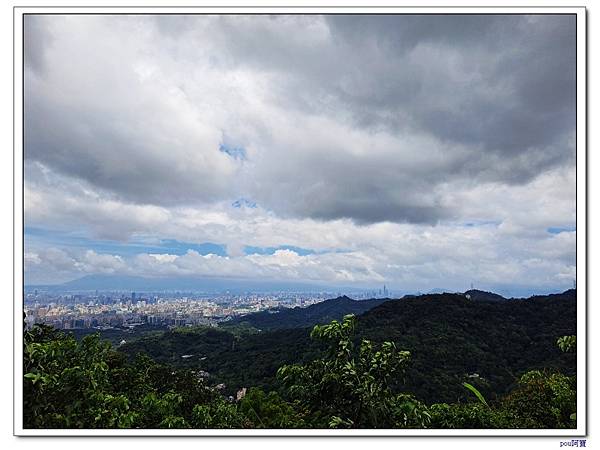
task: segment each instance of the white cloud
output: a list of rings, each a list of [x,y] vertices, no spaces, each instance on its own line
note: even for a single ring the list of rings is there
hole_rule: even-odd
[[[180,255],[155,251],[126,256],[38,241],[27,244],[26,265],[29,278],[62,280],[88,273],[135,273],[151,276],[184,275],[242,276],[366,284],[386,282],[408,288],[441,287],[462,288],[471,281],[492,284],[570,285],[569,277],[574,273],[575,233],[549,234],[547,228],[575,226],[575,182],[572,110],[571,22],[550,17],[525,26],[524,18],[457,17],[456,22],[418,17],[391,18],[298,16],[270,17],[66,17],[27,18],[25,220],[28,227],[83,234],[93,239],[160,243],[163,238],[198,244],[208,242],[225,245],[228,257],[202,255],[192,250]],[[245,246],[270,247],[293,246],[316,251],[308,256],[281,249],[270,255],[245,255]],[[245,158],[234,158],[219,150],[220,145],[244,150]],[[232,201],[247,197],[259,206],[232,208]]]
[[[548,169],[574,158],[573,120],[563,120],[574,104],[571,81],[574,26],[568,19],[551,18],[523,27],[524,18],[506,18],[499,22],[486,17],[436,19],[401,17],[382,19],[379,27],[369,18],[233,16],[180,18],[91,16],[30,17],[25,26],[32,26],[31,59],[26,75],[26,157],[83,180],[128,202],[166,206],[185,205],[193,207],[246,195],[279,214],[326,219],[350,218],[366,224],[386,220],[428,224],[452,217],[452,211],[444,201],[444,189],[454,183],[525,183]],[[519,58],[525,56],[556,69],[538,74],[524,70]],[[226,141],[244,148],[247,159],[232,158],[218,149]],[[474,43],[464,39],[464,31],[451,25],[471,21],[467,33],[478,33]],[[498,36],[524,46],[518,51],[508,44],[496,52]],[[355,41],[345,30],[354,20],[363,39]],[[428,31],[428,19],[446,31]],[[522,89],[543,74],[535,89]],[[555,114],[546,114],[550,100]]]

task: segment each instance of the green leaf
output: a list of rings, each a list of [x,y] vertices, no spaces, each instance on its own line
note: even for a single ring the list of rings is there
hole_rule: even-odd
[[[489,406],[481,393],[472,385],[466,382],[463,382],[462,385],[466,388],[473,392],[475,396],[479,399],[479,401],[487,407],[489,408]]]

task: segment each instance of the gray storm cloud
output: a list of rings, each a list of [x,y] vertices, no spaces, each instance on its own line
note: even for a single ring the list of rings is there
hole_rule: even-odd
[[[295,16],[25,17],[25,157],[68,177],[75,178],[112,197],[136,204],[164,206],[199,206],[246,197],[282,216],[326,220],[349,218],[361,225],[386,221],[433,224],[446,219],[460,219],[464,208],[447,194],[458,186],[474,189],[487,184],[521,185],[554,168],[574,165],[575,103],[575,16],[407,16]],[[221,150],[227,139],[244,150],[244,158],[235,158]]]

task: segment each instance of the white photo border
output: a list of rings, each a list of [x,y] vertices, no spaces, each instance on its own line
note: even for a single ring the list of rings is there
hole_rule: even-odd
[[[113,7],[13,7],[13,153],[14,167],[13,202],[13,333],[14,337],[13,362],[13,435],[18,436],[281,436],[413,436],[463,437],[468,436],[493,437],[587,437],[588,421],[587,294],[588,290],[587,237],[587,30],[585,7],[415,7],[389,7],[327,6],[321,7],[267,6],[147,7],[137,6]],[[23,17],[27,14],[80,14],[84,15],[109,14],[119,15],[178,14],[235,14],[479,14],[483,15],[502,14],[576,14],[577,51],[576,64],[576,237],[577,297],[577,335],[581,337],[578,341],[577,364],[577,428],[573,430],[555,429],[362,429],[352,430],[328,429],[69,429],[23,429],[23,306],[24,200],[23,196],[24,176],[23,129]]]

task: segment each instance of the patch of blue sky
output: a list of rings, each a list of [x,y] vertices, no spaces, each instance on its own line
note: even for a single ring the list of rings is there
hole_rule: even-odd
[[[193,250],[203,255],[214,254],[221,256],[227,256],[225,245],[210,242],[200,243],[192,243],[169,239],[161,239],[152,244],[145,241],[137,241],[133,239],[126,242],[111,240],[101,240],[89,238],[83,232],[68,232],[38,228],[25,227],[25,243],[27,247],[35,247],[40,248],[49,247],[72,248],[88,250],[92,250],[98,253],[108,253],[121,256],[131,256],[142,253],[154,253],[183,255],[189,250]]]
[[[471,221],[460,224],[464,227],[472,228],[473,227],[483,227],[488,226],[495,227],[499,226],[502,222],[501,221],[497,221],[489,220],[488,221],[482,220],[476,221],[478,220],[474,221]]]
[[[343,249],[334,249],[316,250],[310,249],[289,245],[282,245],[275,247],[267,247],[245,246],[244,250],[246,255],[258,254],[259,255],[270,255],[274,254],[278,250],[289,250],[294,252],[301,256],[314,255],[318,255],[332,253],[351,253],[353,250]]]
[[[244,248],[246,255],[256,254],[261,255],[270,255],[274,254],[278,250],[289,250],[294,252],[301,256],[305,256],[320,253],[313,250],[294,246],[286,245],[275,247],[261,247],[247,246]]]
[[[189,250],[195,251],[202,255],[213,254],[220,256],[227,256],[226,246],[225,245],[209,242],[197,244],[185,242],[170,239],[161,240],[161,245],[159,248],[163,250],[163,252],[172,254],[183,255]]]
[[[241,198],[232,203],[231,206],[235,208],[240,208],[244,207],[251,208],[257,208],[257,203],[249,199]]]
[[[234,158],[235,159],[245,160],[246,158],[246,150],[242,147],[233,146],[227,145],[223,143],[219,145],[219,151],[220,151]]]
[[[550,227],[546,229],[547,232],[551,234],[557,234],[565,232],[575,232],[577,227],[573,226],[560,226],[558,227]]]
[[[496,220],[470,220],[466,221],[441,221],[440,224],[446,226],[464,228],[491,227],[497,227],[501,225],[502,221]]]
[[[25,227],[24,234],[25,245],[28,247],[73,247],[77,248],[81,247],[85,247],[89,248],[92,243],[96,246],[100,246],[104,241],[97,241],[85,237],[85,232],[78,230],[69,231],[55,230],[33,227]]]

